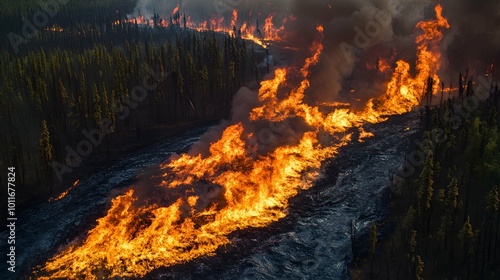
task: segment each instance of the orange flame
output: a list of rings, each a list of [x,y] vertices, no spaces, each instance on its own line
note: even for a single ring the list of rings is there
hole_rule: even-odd
[[[233,16],[231,22],[231,27],[235,27],[237,23],[238,17],[238,12],[235,8],[233,11]]]
[[[406,112],[416,105],[421,93],[417,90],[419,81],[408,74],[409,63],[399,61],[391,82],[385,94],[379,100],[369,100],[363,110],[356,112],[348,108],[335,108],[325,116],[318,107],[305,104],[303,97],[310,84],[308,79],[310,68],[318,62],[322,51],[323,26],[318,26],[318,38],[312,45],[313,54],[299,71],[302,81],[297,87],[290,89],[286,81],[291,69],[281,68],[275,70],[274,78],[262,82],[259,92],[260,107],[255,108],[250,115],[250,121],[278,121],[293,117],[300,117],[312,127],[293,143],[280,146],[262,155],[254,155],[258,142],[255,135],[246,131],[246,125],[239,123],[228,126],[219,140],[211,144],[208,155],[183,155],[161,166],[164,173],[161,185],[156,187],[165,190],[180,190],[187,187],[185,194],[169,204],[163,205],[159,203],[146,205],[137,204],[137,197],[132,189],[114,199],[107,215],[99,219],[96,227],[89,231],[84,241],[70,246],[46,262],[44,267],[37,273],[50,275],[40,279],[65,278],[73,279],[78,278],[93,279],[99,277],[110,278],[143,277],[154,269],[182,263],[204,255],[213,255],[218,247],[231,243],[227,236],[234,231],[252,227],[263,227],[286,216],[287,200],[308,187],[320,176],[321,162],[336,155],[338,149],[352,140],[352,134],[347,131],[352,128],[359,129],[359,141],[374,135],[363,130],[363,123],[385,121],[384,115]],[[426,65],[440,60],[426,58],[422,45],[432,46],[439,40],[434,36],[427,36],[419,41],[417,78],[425,74],[434,74],[435,65]],[[333,143],[322,143],[318,138],[319,133],[329,132],[333,137]],[[287,88],[287,96],[280,98],[277,92]],[[435,28],[443,28],[444,24],[437,24]],[[196,188],[200,181],[206,182]],[[429,25],[418,23],[420,27]]]
[[[389,63],[384,59],[379,59],[377,63],[377,67],[380,72],[389,72],[391,69],[391,67]]]
[[[54,198],[51,198],[47,201],[50,202],[57,201],[62,199],[62,198],[66,197],[66,196],[69,192],[71,190],[77,186],[79,182],[79,180],[76,180],[71,187],[70,187],[60,194],[58,197]]]
[[[363,139],[367,138],[374,137],[374,134],[371,132],[369,132],[365,131],[363,127],[360,127],[359,130],[360,135],[359,133],[359,135],[358,142],[362,142],[366,141]]]
[[[282,26],[278,28],[275,27],[273,22],[275,15],[275,13],[271,13],[265,20],[264,29],[264,39],[267,41],[273,41],[277,42],[282,40],[282,33],[283,35],[285,29],[285,25],[288,21],[289,19],[294,20],[293,16],[292,16],[288,18],[284,18],[282,22]]]
[[[387,113],[402,113],[419,104],[425,92],[426,83],[428,78],[432,78],[436,85],[440,83],[437,73],[440,67],[441,55],[438,44],[441,40],[443,36],[441,30],[446,29],[450,27],[446,18],[442,17],[442,8],[439,3],[435,8],[436,16],[436,20],[422,21],[415,26],[424,32],[416,38],[417,48],[417,59],[416,66],[417,74],[414,78],[410,74],[410,65],[406,62],[401,60],[396,63],[396,69],[391,80],[388,85],[384,107],[381,109]]]
[[[193,30],[202,31],[210,31],[231,34],[253,42],[265,48],[269,45],[269,42],[274,42],[281,41],[282,37],[285,32],[285,25],[288,21],[292,21],[296,19],[293,15],[282,20],[282,25],[279,27],[275,27],[273,21],[274,17],[274,13],[268,16],[265,20],[263,32],[259,33],[257,30],[256,26],[251,26],[248,22],[243,22],[238,28],[238,12],[235,8],[232,12],[231,22],[227,23],[223,16],[213,16],[207,21],[196,23],[192,21],[191,17],[186,17],[186,27]],[[136,17],[121,21],[119,20],[114,22],[115,26],[121,23],[121,22],[149,26],[151,22],[143,15],[139,15]],[[163,20],[156,24],[160,27],[168,27],[170,23]],[[174,24],[179,24],[184,21],[185,15],[179,15],[179,18],[175,20]],[[171,15],[172,16],[178,13],[180,9],[180,5],[177,5],[172,12]],[[238,31],[238,34],[234,34],[234,29]]]
[[[174,15],[179,11],[180,7],[178,3],[177,5],[172,12],[171,15]]]

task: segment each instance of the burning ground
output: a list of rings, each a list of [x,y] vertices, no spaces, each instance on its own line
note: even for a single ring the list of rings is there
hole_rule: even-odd
[[[189,261],[201,256],[213,255],[218,248],[230,243],[229,234],[243,229],[265,227],[286,217],[290,199],[301,191],[309,189],[321,176],[322,162],[337,155],[338,149],[354,141],[373,136],[362,128],[366,125],[386,121],[389,116],[407,112],[419,105],[425,96],[428,77],[438,82],[439,67],[442,60],[440,45],[443,31],[451,27],[442,14],[442,7],[438,4],[431,19],[418,22],[415,28],[417,35],[414,41],[416,53],[415,68],[403,60],[397,61],[385,93],[377,97],[361,100],[356,110],[334,102],[317,105],[308,100],[318,92],[311,84],[321,82],[325,77],[311,75],[315,71],[325,71],[324,56],[327,62],[339,54],[337,50],[326,49],[325,44],[331,39],[322,24],[300,26],[310,34],[309,55],[298,67],[279,67],[261,85],[257,93],[244,88],[235,96],[233,118],[210,131],[189,153],[174,156],[122,194],[114,198],[108,211],[83,238],[64,248],[33,273],[41,279],[61,278],[144,277],[157,268],[171,266]],[[334,73],[350,72],[353,66],[348,63],[330,68],[332,76],[341,79]],[[263,135],[268,127],[276,133]],[[300,24],[303,19],[297,18],[293,24]],[[373,18],[377,13],[365,12]],[[431,86],[430,94],[435,93]]]

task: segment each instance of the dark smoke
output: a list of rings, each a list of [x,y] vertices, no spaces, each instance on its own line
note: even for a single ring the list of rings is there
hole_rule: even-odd
[[[456,86],[458,71],[463,73],[467,67],[471,74],[477,77],[485,74],[485,70],[493,63],[497,68],[500,64],[500,28],[500,2],[495,0],[481,0],[477,1],[455,0],[446,0],[443,4],[445,13],[453,29],[452,35],[445,39],[448,46],[448,53],[449,63],[448,68]],[[494,78],[498,80],[498,73],[495,73]]]
[[[286,53],[286,57],[293,59],[288,64],[295,65],[308,56],[308,47],[314,39],[316,24],[325,25],[325,51],[320,64],[315,71],[313,87],[310,94],[310,101],[329,101],[352,88],[365,93],[355,98],[378,95],[383,87],[379,82],[380,76],[364,70],[368,58],[389,52],[397,52],[396,56],[390,56],[393,61],[400,59],[415,61],[415,25],[418,21],[434,17],[433,7],[438,3],[443,4],[445,17],[449,19],[452,29],[447,32],[443,42],[444,57],[446,68],[439,74],[454,75],[456,71],[464,71],[467,67],[481,75],[484,66],[499,62],[500,34],[497,27],[500,26],[500,3],[496,0],[447,0],[443,1],[427,0],[316,0],[309,1],[299,0],[195,0],[173,1],[139,0],[133,14],[141,13],[151,18],[155,11],[168,21],[171,12],[176,6],[180,5],[180,13],[190,17],[195,21],[204,21],[215,15],[222,15],[229,22],[232,10],[236,8],[239,12],[239,25],[245,21],[254,26],[258,20],[261,28],[266,17],[272,13],[276,13],[274,24],[281,25],[281,19],[294,15],[297,19],[287,23],[286,43],[300,51]],[[365,31],[372,21],[380,23],[377,18],[381,13],[388,16],[387,23],[373,37],[369,36],[369,46],[360,48],[354,43],[358,33],[355,28]],[[343,43],[356,47],[353,59],[346,59],[345,54],[338,48]],[[344,85],[348,77],[356,80],[354,85],[347,83],[348,89]],[[279,47],[272,49],[279,57]],[[354,73],[356,77],[351,77],[354,68],[361,68]]]
[[[310,45],[318,37],[315,27],[319,24],[324,25],[324,50],[319,64],[312,68],[311,87],[307,92],[306,101],[312,105],[330,101],[348,101],[355,107],[362,104],[369,98],[381,95],[391,74],[380,72],[376,66],[379,59],[384,58],[393,68],[395,62],[401,58],[413,64],[416,58],[415,38],[418,34],[415,25],[421,20],[434,18],[434,7],[439,1],[427,0],[280,0],[276,1],[268,0],[185,0],[180,2],[172,1],[140,0],[134,12],[134,16],[140,13],[152,19],[153,12],[168,20],[171,12],[179,4],[181,15],[185,15],[194,21],[202,22],[215,15],[224,17],[229,26],[232,10],[236,8],[239,12],[238,26],[245,22],[263,27],[265,18],[271,13],[275,13],[274,26],[280,26],[283,19],[288,18],[293,15],[295,19],[287,21],[283,41],[272,45],[269,50],[278,63],[300,67],[305,59],[311,55]],[[447,77],[452,83],[458,76],[458,72],[464,72],[466,68],[477,75],[484,74],[484,68],[492,63],[500,63],[500,33],[500,3],[496,0],[471,1],[467,0],[445,0],[440,2],[443,6],[443,14],[449,21],[452,29],[444,31],[444,37],[442,42],[443,66],[439,74],[448,85]],[[302,121],[293,119],[277,124],[266,122],[248,122],[249,111],[260,104],[256,92],[243,87],[234,98],[232,116],[229,121],[225,121],[204,135],[201,141],[191,149],[190,154],[198,154],[207,155],[210,144],[218,140],[227,126],[239,122],[245,123],[245,130],[256,135],[257,143],[249,143],[259,147],[257,154],[264,154],[283,144],[296,143],[302,134],[309,129]],[[262,135],[262,131],[271,131],[270,135]]]
[[[413,37],[413,26],[424,17],[424,10],[433,6],[428,2],[408,8],[407,4],[400,3],[415,1],[371,0],[343,0],[333,1],[315,0],[311,1],[293,0],[264,1],[260,0],[216,0],[212,1],[200,0],[187,0],[180,2],[159,3],[153,0],[143,0],[138,2],[134,14],[140,13],[151,18],[154,12],[159,13],[163,18],[168,19],[173,9],[179,4],[180,12],[195,21],[202,22],[215,15],[225,17],[226,23],[230,21],[233,9],[237,9],[239,13],[238,25],[245,22],[255,26],[259,21],[259,28],[263,27],[265,18],[271,13],[275,13],[274,24],[279,27],[283,19],[294,16],[295,20],[289,20],[286,25],[286,31],[283,35],[284,42],[275,44],[270,51],[280,63],[284,59],[286,65],[301,65],[304,59],[310,55],[309,47],[316,37],[315,27],[319,24],[325,26],[324,52],[320,63],[315,69],[312,78],[312,86],[308,93],[307,101],[312,104],[330,101],[340,98],[351,102],[357,98],[365,99],[369,96],[379,95],[384,86],[380,84],[370,85],[370,83],[379,83],[380,77],[366,71],[358,71],[358,76],[363,77],[363,82],[354,87],[360,92],[355,96],[338,96],[345,88],[346,78],[350,77],[354,68],[364,68],[364,62],[360,61],[366,56],[370,56],[373,48],[382,45],[390,45],[397,39],[401,48],[411,54],[410,49],[414,54]],[[363,46],[356,45],[360,30],[364,35],[367,27],[372,28],[369,36],[363,35]],[[349,56],[342,46],[351,46]],[[283,47],[291,48],[297,51],[285,51]]]

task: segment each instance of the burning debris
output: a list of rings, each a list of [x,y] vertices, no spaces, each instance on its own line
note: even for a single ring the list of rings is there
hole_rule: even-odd
[[[73,189],[79,184],[79,180],[76,180],[73,184],[58,196],[57,197],[53,197],[48,200],[48,202],[51,202],[56,201],[62,199]]]

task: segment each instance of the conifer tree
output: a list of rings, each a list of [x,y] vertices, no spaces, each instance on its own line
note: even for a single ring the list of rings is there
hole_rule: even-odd
[[[49,174],[50,167],[52,163],[53,153],[53,148],[51,144],[50,134],[48,129],[47,122],[43,119],[42,126],[42,130],[39,142],[39,147],[41,158],[43,169],[45,174]],[[50,177],[45,178],[50,181],[49,182],[49,189],[51,193],[52,191],[51,186]],[[47,175],[45,176],[49,176],[51,175]]]

